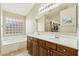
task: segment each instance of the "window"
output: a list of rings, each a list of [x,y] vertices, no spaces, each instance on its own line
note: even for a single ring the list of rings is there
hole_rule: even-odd
[[[15,35],[24,35],[25,29],[24,31],[25,21],[22,19],[18,19],[7,17],[4,19],[4,30],[3,28],[4,32],[4,35],[10,35],[8,36]]]

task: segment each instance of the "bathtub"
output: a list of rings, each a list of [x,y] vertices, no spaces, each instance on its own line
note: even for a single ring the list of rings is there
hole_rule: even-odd
[[[27,39],[27,36],[14,36],[10,37],[3,37],[1,48],[1,53],[2,55],[7,54],[14,51],[22,48],[26,48],[27,46],[27,41],[26,43]]]

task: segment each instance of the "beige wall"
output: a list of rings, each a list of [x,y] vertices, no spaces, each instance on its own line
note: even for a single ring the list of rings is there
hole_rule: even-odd
[[[3,9],[3,17],[7,17],[6,16],[10,17],[14,18],[12,17],[20,19],[25,19],[25,16],[24,16],[17,14],[10,12],[4,11]]]
[[[38,9],[40,5],[40,3],[36,4],[35,5],[29,12],[26,16],[26,20],[31,19],[35,19],[38,14]]]
[[[37,24],[38,27],[37,28],[38,32],[45,32],[45,17],[42,17],[38,19]]]
[[[36,20],[37,15],[38,17],[38,9],[40,6],[40,4],[35,4],[34,6],[29,12],[26,16],[26,34],[29,33],[33,33],[38,30],[35,29],[39,27],[36,26],[38,26]]]

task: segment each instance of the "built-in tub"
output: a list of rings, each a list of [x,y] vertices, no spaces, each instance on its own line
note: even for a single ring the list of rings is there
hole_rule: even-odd
[[[27,37],[25,36],[14,36],[10,37],[3,37],[1,49],[1,54],[3,55],[11,52],[17,50],[21,48],[26,48],[27,47],[27,43],[26,45],[27,41],[26,43]]]

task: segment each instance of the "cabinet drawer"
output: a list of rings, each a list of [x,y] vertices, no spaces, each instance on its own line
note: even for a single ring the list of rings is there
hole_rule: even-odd
[[[53,56],[67,56],[62,53],[57,51],[53,51]]]
[[[45,41],[39,39],[38,42],[39,46],[45,47]]]
[[[56,44],[55,43],[47,42],[46,41],[46,46],[52,49],[56,50]]]
[[[61,45],[57,45],[57,51],[58,51],[66,55],[76,56],[77,54],[77,50],[72,48],[66,47]]]

